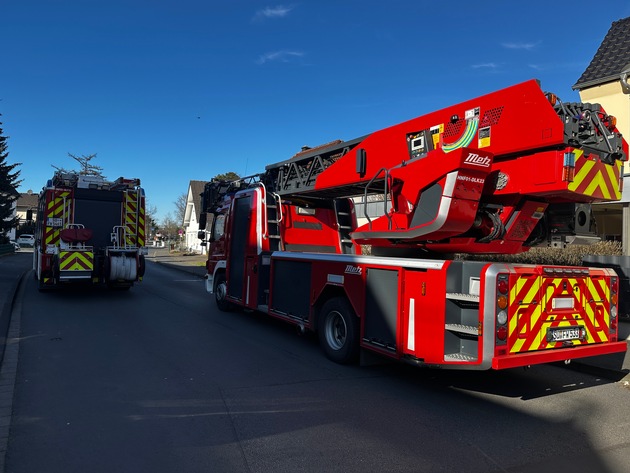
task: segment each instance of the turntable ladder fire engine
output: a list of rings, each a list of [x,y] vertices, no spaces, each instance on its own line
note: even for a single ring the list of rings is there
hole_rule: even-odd
[[[620,199],[622,169],[629,148],[615,127],[615,120],[598,105],[563,103],[552,94],[543,93],[537,81],[529,81],[348,141],[338,141],[302,151],[289,160],[267,166],[264,173],[235,182],[208,182],[202,206],[214,218],[209,247],[207,289],[215,294],[220,309],[242,307],[266,313],[318,333],[324,353],[335,362],[350,362],[362,350],[423,365],[463,369],[499,369],[624,351],[627,344],[617,341],[618,278],[612,269],[537,265],[522,265],[454,260],[451,254],[514,254],[561,235],[591,237],[589,204]],[[357,197],[364,205],[370,195],[380,195],[383,212],[357,225]],[[371,246],[371,255],[362,255],[361,244]]]

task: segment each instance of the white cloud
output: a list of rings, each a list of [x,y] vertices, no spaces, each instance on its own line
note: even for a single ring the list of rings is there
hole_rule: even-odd
[[[272,7],[266,7],[256,12],[256,13],[253,19],[261,21],[260,20],[272,18],[282,18],[288,15],[294,7],[290,6],[277,5]]]
[[[471,66],[474,69],[489,69],[494,70],[498,69],[499,66],[495,63],[482,63],[480,64],[475,64]]]
[[[502,46],[507,49],[531,50],[537,47],[540,43],[540,41],[533,43],[502,43]]]
[[[282,51],[278,51],[266,53],[260,56],[256,62],[259,66],[268,62],[281,62],[288,63],[300,58],[304,56],[304,53],[299,51],[288,51],[284,50]]]

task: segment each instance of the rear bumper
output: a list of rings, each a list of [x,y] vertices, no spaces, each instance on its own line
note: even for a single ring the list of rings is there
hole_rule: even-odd
[[[617,353],[624,352],[627,350],[627,341],[620,341],[610,343],[579,346],[568,348],[554,349],[510,355],[495,357],[492,360],[492,368],[498,370],[545,363],[573,360],[580,358]]]

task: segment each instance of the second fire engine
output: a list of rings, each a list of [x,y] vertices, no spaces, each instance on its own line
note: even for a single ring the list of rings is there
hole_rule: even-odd
[[[207,215],[211,221],[207,267],[207,291],[214,293],[219,309],[245,308],[264,313],[317,333],[325,354],[335,362],[349,363],[366,351],[420,365],[462,369],[502,369],[626,351],[626,341],[618,341],[618,277],[612,269],[474,261],[453,257],[460,254],[515,254],[534,246],[574,237],[592,238],[590,203],[620,199],[622,167],[629,150],[615,126],[615,120],[597,104],[563,103],[532,80],[348,141],[338,141],[313,149],[305,149],[289,160],[267,166],[264,173],[234,182],[209,181],[203,195],[202,229]],[[372,205],[383,206],[378,216],[365,210]]]
[[[103,284],[113,288],[127,289],[142,279],[145,269],[145,195],[138,179],[120,178],[114,181],[109,181],[100,176],[58,171],[42,190],[39,196],[33,266],[40,290],[80,283]]]

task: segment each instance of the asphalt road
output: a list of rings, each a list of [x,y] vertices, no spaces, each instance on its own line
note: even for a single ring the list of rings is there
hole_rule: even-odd
[[[528,472],[565,471],[572,467],[587,472],[627,472],[630,467],[630,389],[620,382],[550,365],[502,372],[458,372],[421,369],[404,365],[342,366],[331,363],[321,354],[314,337],[299,336],[291,326],[251,313],[218,313],[200,278],[150,262],[145,280],[128,291],[91,290],[38,293],[34,280],[29,277],[18,293],[21,330],[12,419],[5,468],[10,473],[149,472]]]

